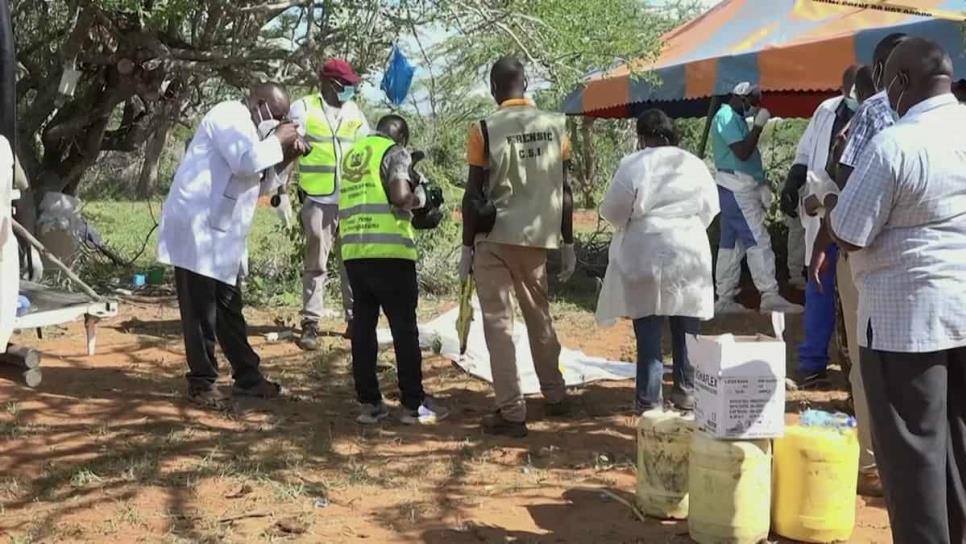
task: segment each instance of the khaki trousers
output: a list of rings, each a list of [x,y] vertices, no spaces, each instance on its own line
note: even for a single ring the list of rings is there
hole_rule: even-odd
[[[473,269],[483,316],[484,333],[489,353],[497,408],[502,416],[509,421],[522,422],[526,421],[526,407],[520,386],[513,340],[514,316],[512,297],[514,294],[527,327],[532,357],[543,395],[549,402],[560,402],[566,395],[564,380],[559,368],[560,345],[553,327],[549,306],[546,265],[547,253],[546,249],[481,242],[476,247]]]
[[[860,357],[860,350],[857,333],[858,321],[858,292],[854,282],[848,257],[839,259],[837,271],[837,283],[839,296],[841,301],[846,332],[851,369],[849,377],[852,388],[853,401],[858,428],[858,435],[860,446],[860,470],[874,469],[876,465],[871,434],[871,423],[869,407],[862,376]]]
[[[317,324],[324,318],[324,302],[325,288],[329,273],[328,266],[330,254],[335,252],[341,280],[342,304],[346,322],[352,321],[352,307],[353,301],[349,281],[339,253],[338,236],[338,227],[339,213],[338,206],[334,204],[322,204],[306,199],[302,206],[300,214],[306,245],[305,250],[303,274],[303,303],[302,322]]]

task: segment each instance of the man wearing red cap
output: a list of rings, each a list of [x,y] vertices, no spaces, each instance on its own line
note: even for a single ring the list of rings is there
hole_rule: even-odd
[[[294,103],[288,116],[304,130],[304,136],[312,146],[312,152],[301,159],[298,166],[300,199],[302,203],[301,218],[306,244],[303,274],[303,293],[302,334],[299,344],[305,351],[319,350],[319,324],[324,311],[323,297],[328,274],[328,260],[337,243],[339,186],[342,177],[341,166],[343,156],[351,149],[355,141],[367,135],[370,129],[366,118],[353,101],[360,78],[347,61],[339,59],[329,59],[319,69],[320,91]],[[352,295],[341,259],[339,263],[344,315],[347,323],[351,323]]]

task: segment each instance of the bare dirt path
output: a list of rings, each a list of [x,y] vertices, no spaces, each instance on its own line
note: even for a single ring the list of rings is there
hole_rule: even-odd
[[[335,335],[340,325],[332,322],[325,354],[308,357],[290,343],[267,344],[261,334],[274,329],[275,314],[251,313],[252,336],[268,373],[286,384],[301,400],[276,403],[248,402],[225,414],[200,410],[183,402],[183,355],[176,310],[169,300],[123,304],[121,316],[101,326],[98,356],[84,357],[82,327],[78,323],[39,342],[29,333],[18,341],[42,347],[45,355],[43,385],[34,391],[0,378],[0,538],[15,542],[401,542],[405,543],[554,542],[583,543],[688,542],[686,523],[640,522],[603,489],[633,501],[635,441],[631,383],[591,385],[576,392],[583,416],[564,422],[545,422],[539,399],[530,403],[534,422],[527,440],[483,438],[476,424],[489,407],[488,388],[436,357],[426,362],[427,388],[455,408],[452,419],[435,428],[407,428],[395,423],[365,430],[353,423],[354,403],[347,363],[348,343]],[[635,352],[629,326],[597,331],[585,315],[560,316],[563,343],[601,355],[629,360]],[[880,502],[859,500],[855,542],[889,542],[886,516]],[[842,399],[839,393],[813,396],[792,395],[789,409],[804,401],[822,404]],[[385,353],[383,375],[387,396],[394,402],[392,356]],[[763,328],[761,320],[738,325]]]

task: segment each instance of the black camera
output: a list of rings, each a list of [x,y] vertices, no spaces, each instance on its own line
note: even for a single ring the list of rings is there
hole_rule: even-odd
[[[433,229],[439,226],[443,218],[443,212],[442,207],[445,201],[442,188],[436,184],[430,181],[423,181],[423,185],[427,198],[425,206],[413,211],[412,226],[418,230],[426,230]]]

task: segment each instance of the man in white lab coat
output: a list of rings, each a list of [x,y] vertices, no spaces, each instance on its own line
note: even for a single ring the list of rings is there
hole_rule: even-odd
[[[806,260],[811,262],[811,253],[821,222],[810,202],[818,202],[817,195],[822,194],[823,188],[835,184],[826,169],[834,138],[846,128],[858,106],[858,98],[855,92],[855,80],[859,66],[851,66],[843,74],[841,95],[826,100],[815,111],[798,145],[794,163],[788,175],[782,196],[783,211],[794,212],[805,231]],[[798,388],[828,387],[829,344],[835,332],[838,298],[834,285],[839,250],[834,244],[825,249],[829,265],[823,273],[822,282],[827,287],[823,289],[810,277],[807,285],[804,323],[805,337],[799,348],[799,365],[794,379]]]
[[[233,395],[272,398],[281,395],[281,387],[265,379],[259,369],[260,359],[248,342],[238,277],[247,260],[246,240],[252,223],[259,194],[271,190],[270,185],[279,183],[276,173],[307,150],[293,123],[283,122],[289,110],[289,98],[277,85],[265,84],[252,89],[247,99],[218,104],[203,119],[179,167],[162,213],[158,254],[159,261],[174,267],[189,372],[187,376],[189,400],[205,406],[220,407],[226,399],[214,387],[218,374],[214,350],[216,337],[233,370]]]

